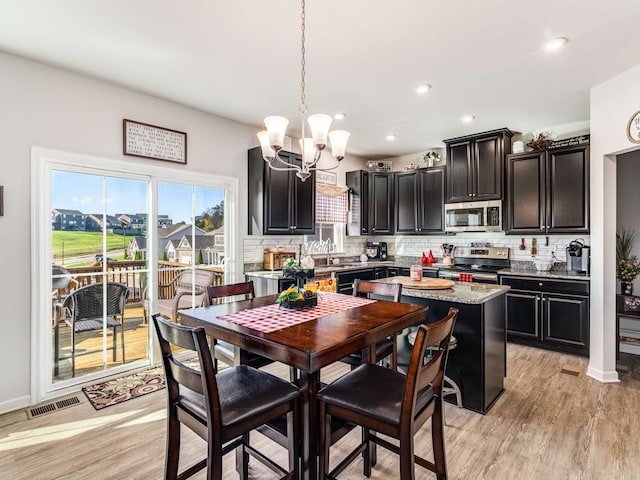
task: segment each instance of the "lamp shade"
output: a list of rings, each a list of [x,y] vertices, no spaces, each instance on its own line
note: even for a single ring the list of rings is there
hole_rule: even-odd
[[[314,145],[321,151],[327,144],[328,133],[333,119],[329,115],[323,114],[316,114],[308,117],[308,122],[311,129],[312,137]]]
[[[316,150],[314,146],[313,140],[314,139],[310,138],[299,139],[303,160],[305,164],[310,165],[314,164],[314,159]]]
[[[257,136],[260,142],[261,147],[262,151],[262,155],[265,160],[270,161],[275,158],[275,153],[274,149],[270,146],[269,133],[265,130],[258,132]]]
[[[341,130],[335,130],[328,133],[331,144],[332,151],[332,155],[339,161],[343,159],[345,155],[346,149],[346,145],[350,135],[349,131]]]
[[[279,116],[270,116],[263,119],[269,136],[269,142],[270,146],[277,150],[281,149],[283,147],[285,134],[289,121],[285,117]]]

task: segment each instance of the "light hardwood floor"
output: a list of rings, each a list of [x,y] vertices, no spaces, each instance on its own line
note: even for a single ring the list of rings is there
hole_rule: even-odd
[[[587,359],[508,344],[508,376],[505,383],[506,390],[489,413],[484,416],[447,404],[445,435],[448,470],[450,479],[536,479],[640,479],[640,371],[637,360],[619,384],[602,384],[584,375],[577,378],[559,371],[565,365],[586,369]],[[0,478],[40,480],[61,479],[162,479],[165,435],[165,392],[161,391],[97,412],[87,403],[30,420],[24,420],[24,414],[16,413],[0,417]],[[371,479],[398,479],[396,456],[379,448],[378,461]],[[193,462],[205,453],[204,442],[185,429],[183,462]],[[430,459],[430,428],[428,424],[415,436],[416,451]],[[332,448],[332,458],[344,452],[357,441],[359,434],[355,431]],[[253,460],[250,464],[251,478],[274,478],[272,473]],[[357,462],[339,477],[346,479],[363,479],[361,463]],[[225,479],[237,479],[231,453],[225,460]],[[255,441],[278,453],[278,458],[284,462],[286,453],[255,434]],[[345,367],[337,365],[323,372],[323,379],[328,380],[345,372]],[[416,479],[434,479],[434,475],[417,467]],[[283,365],[274,369],[285,377],[289,373]],[[202,472],[193,478],[204,479]]]

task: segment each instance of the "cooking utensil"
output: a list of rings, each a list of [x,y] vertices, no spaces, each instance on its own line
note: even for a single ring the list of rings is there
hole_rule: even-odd
[[[521,239],[521,244],[519,248],[521,250],[525,250],[526,248],[525,243],[525,239],[523,236]]]

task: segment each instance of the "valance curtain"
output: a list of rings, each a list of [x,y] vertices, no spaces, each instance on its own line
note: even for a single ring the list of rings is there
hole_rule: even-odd
[[[323,184],[316,184],[316,223],[345,224],[347,220],[347,213],[348,191],[348,187],[335,186]]]

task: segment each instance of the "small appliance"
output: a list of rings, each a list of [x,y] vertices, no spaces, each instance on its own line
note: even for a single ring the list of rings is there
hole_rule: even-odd
[[[365,253],[369,260],[370,259],[380,259],[381,252],[380,243],[378,242],[367,242],[365,248]]]
[[[380,260],[384,261],[388,260],[388,247],[387,242],[379,242]]]
[[[445,232],[479,232],[502,231],[502,214],[501,209],[502,203],[499,199],[492,201],[466,202],[461,203],[445,204]]]
[[[566,249],[567,272],[572,273],[589,273],[590,269],[590,247],[584,244],[584,239],[577,239],[572,241]]]

